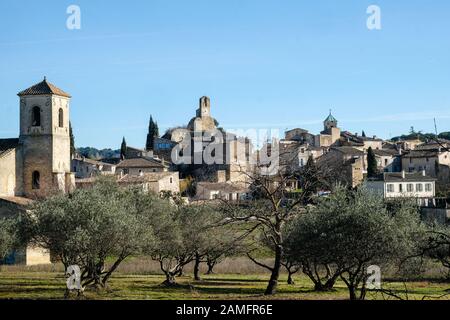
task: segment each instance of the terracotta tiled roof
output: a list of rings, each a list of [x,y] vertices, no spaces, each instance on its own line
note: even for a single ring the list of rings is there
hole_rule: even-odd
[[[0,157],[8,152],[13,149],[17,148],[19,144],[19,140],[18,138],[14,138],[12,139],[0,139]]]
[[[119,183],[126,183],[130,184],[135,183],[156,182],[166,177],[174,176],[178,172],[156,172],[152,173],[146,173],[139,176],[132,175],[126,174],[128,175],[125,175],[119,179]]]
[[[341,147],[335,147],[331,148],[331,150],[335,150],[344,154],[356,156],[360,156],[364,155],[364,152],[358,149],[348,146],[345,146]]]
[[[33,86],[18,93],[18,96],[37,95],[45,95],[52,94],[70,98],[70,94],[67,93],[48,82],[47,81],[45,77],[44,80],[41,82],[37,84],[33,85]]]
[[[397,151],[393,149],[374,149],[373,151],[375,155],[382,156],[394,156],[398,155],[398,151]]]
[[[408,153],[403,155],[404,158],[431,158],[438,157],[439,153],[438,151],[430,150],[412,150]]]
[[[123,168],[155,168],[155,167],[159,168],[163,168],[164,166],[159,161],[147,158],[132,158],[130,159],[126,159],[120,162],[117,166],[118,169]]]

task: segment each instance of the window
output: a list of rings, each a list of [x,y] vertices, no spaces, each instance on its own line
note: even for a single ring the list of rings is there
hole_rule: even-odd
[[[38,171],[34,171],[32,174],[32,189],[36,189],[34,190],[40,189],[40,173]]]
[[[63,112],[62,108],[60,108],[58,114],[58,120],[59,126],[60,128],[64,127],[64,123]]]
[[[423,185],[421,183],[417,183],[416,186],[416,192],[422,192],[423,190]]]
[[[384,165],[387,166],[388,164],[388,159],[385,159],[384,161]]]
[[[414,185],[410,183],[411,184],[407,184],[407,192],[413,192],[414,190]]]
[[[403,185],[401,184],[399,184],[399,192],[403,192]]]
[[[425,186],[425,191],[427,192],[431,192],[432,190],[432,184],[431,183],[427,183]]]
[[[394,188],[394,184],[388,184],[387,187],[387,191],[388,193],[392,193],[395,192]]]
[[[171,185],[173,182],[173,178],[171,176],[170,181]]]
[[[304,165],[304,159],[300,159],[300,166],[303,167]]]
[[[32,126],[35,127],[40,127],[41,125],[41,109],[39,107],[35,106],[32,110]]]

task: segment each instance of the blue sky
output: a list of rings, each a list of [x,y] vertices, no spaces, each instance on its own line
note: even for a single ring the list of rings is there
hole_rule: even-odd
[[[144,147],[149,114],[157,120],[162,132],[168,127],[185,124],[195,113],[200,96],[211,96],[213,116],[226,128],[288,128],[301,127],[317,134],[331,107],[341,128],[353,132],[364,130],[369,135],[377,135],[384,138],[407,132],[412,125],[416,130],[433,131],[433,120],[436,116],[439,131],[450,131],[450,4],[448,0],[421,1],[417,0],[378,1],[352,0],[341,1],[321,0],[314,1],[208,0],[173,1],[169,0],[113,1],[99,0],[45,1],[1,0],[0,5],[0,138],[18,136],[19,105],[16,93],[47,77],[49,81],[72,94],[71,115],[77,146],[119,147],[123,135],[131,146]],[[371,3],[381,7],[382,30],[372,32],[366,28],[367,8]],[[81,7],[81,30],[66,29],[66,9],[71,3]]]

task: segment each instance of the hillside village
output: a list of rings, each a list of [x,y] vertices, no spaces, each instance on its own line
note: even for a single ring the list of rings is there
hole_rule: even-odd
[[[69,193],[76,188],[88,188],[101,176],[111,176],[122,186],[138,186],[149,192],[180,194],[186,202],[191,204],[219,199],[230,201],[247,201],[253,197],[251,186],[252,177],[263,167],[271,166],[276,159],[278,165],[276,175],[287,175],[312,164],[329,169],[329,180],[354,188],[365,185],[369,189],[382,194],[386,198],[408,197],[417,199],[425,217],[448,223],[450,216],[449,196],[450,174],[450,141],[438,138],[424,142],[418,139],[389,141],[373,136],[346,131],[332,112],[324,116],[323,131],[315,134],[299,127],[287,130],[283,139],[273,139],[257,150],[250,138],[237,136],[219,127],[213,116],[214,108],[209,97],[201,97],[192,119],[186,119],[186,125],[168,130],[162,135],[150,133],[150,148],[123,145],[120,158],[90,159],[76,152],[71,155],[70,116],[70,95],[44,79],[35,85],[18,93],[20,112],[20,130],[18,138],[0,139],[0,215],[11,215],[25,208],[29,203],[57,192]],[[45,253],[29,248],[22,256],[26,264],[37,264],[49,258]],[[295,193],[301,190],[300,182],[293,177],[282,187]],[[209,152],[214,162],[204,158],[205,150]],[[331,190],[320,190],[320,194],[326,194]]]

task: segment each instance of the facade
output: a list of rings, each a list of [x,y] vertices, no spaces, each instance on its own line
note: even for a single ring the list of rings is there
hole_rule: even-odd
[[[244,187],[240,187],[234,184],[225,182],[198,182],[196,185],[196,193],[195,200],[212,200],[219,199],[231,201],[247,200],[251,197],[248,189]]]
[[[179,176],[178,172],[173,172],[161,171],[159,172],[149,172],[138,175],[128,174],[121,177],[118,180],[119,185],[124,186],[138,186],[142,187],[145,192],[153,192],[159,194],[162,192],[170,192],[173,194],[180,194],[180,185]]]
[[[382,194],[386,198],[413,198],[434,199],[436,192],[435,185],[436,179],[433,178],[426,175],[425,171],[418,173],[408,173],[404,171],[397,173],[384,173],[380,179],[370,180],[366,182],[368,188]]]
[[[399,153],[395,150],[389,149],[373,149],[374,154],[377,161],[378,171],[381,172],[400,172],[401,170],[401,157]]]
[[[402,169],[408,172],[420,172],[424,170],[430,176],[437,178],[440,180],[446,180],[445,177],[440,177],[440,170],[445,172],[445,167],[450,167],[450,152],[442,150],[443,149],[435,150],[425,149],[421,150],[416,148],[416,149],[411,151],[407,153],[402,156]]]

